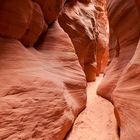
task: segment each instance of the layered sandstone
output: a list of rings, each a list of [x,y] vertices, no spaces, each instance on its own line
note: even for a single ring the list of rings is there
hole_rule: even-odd
[[[49,24],[55,21],[58,16],[60,11],[62,10],[65,0],[52,0],[54,1],[46,0],[32,0],[38,3],[41,7],[44,14],[45,19],[48,24]]]
[[[0,1],[1,2],[0,7],[0,36],[7,37],[11,38],[20,39],[25,32],[28,27],[30,23],[31,18],[33,10],[33,5],[31,1],[32,0],[24,0],[20,1],[16,0],[8,1],[10,0],[6,0],[4,1]]]
[[[95,80],[96,76],[96,52],[96,25],[95,12],[95,8],[93,4],[91,2],[87,2],[86,6],[82,1],[68,1],[63,11],[59,17],[59,22],[60,24],[70,37],[74,45],[76,53],[79,59],[79,61],[85,72],[87,77],[87,80],[90,81]]]
[[[26,30],[25,34],[21,37],[20,41],[26,46],[33,46],[36,41],[37,41],[39,36],[40,36],[42,32],[47,30],[47,24],[45,23],[44,16],[40,7],[37,3],[34,2],[33,5],[33,11],[30,23],[27,30]]]
[[[87,81],[94,81],[96,78],[96,74],[97,72],[97,76],[101,71],[101,65],[102,57],[104,53],[107,46],[107,39],[106,35],[107,31],[106,27],[107,23],[107,19],[104,11],[104,7],[99,4],[95,8],[95,5],[99,2],[94,2],[89,0],[87,1],[75,1],[74,0],[66,2],[66,5],[59,17],[59,22],[63,29],[67,32],[71,39],[74,45],[76,53],[79,59],[79,61],[84,70],[86,75]],[[101,6],[103,9],[100,10]]]
[[[140,136],[140,95],[139,96],[140,90],[140,82],[139,84],[140,76],[140,41],[133,57],[129,63],[125,68],[120,79],[119,80],[115,89],[113,93],[113,102],[115,107],[115,111],[118,122],[120,129],[120,140],[139,140]]]
[[[101,84],[98,89],[98,94],[106,98],[107,99],[111,100],[114,105],[115,109],[115,113],[118,123],[120,130],[120,140],[139,140],[140,136],[140,118],[139,120],[140,112],[140,95],[139,97],[140,89],[140,83],[139,85],[140,77],[140,41],[139,43],[140,35],[140,21],[139,19],[140,15],[139,11],[140,7],[140,3],[136,0],[135,1],[129,0],[124,1],[122,0],[108,0],[107,2],[109,22],[110,24],[110,64],[107,69],[105,76]]]
[[[109,20],[110,28],[110,64],[107,69],[106,72],[105,76],[101,84],[98,89],[98,94],[110,100],[111,100],[111,96],[123,71],[126,66],[134,55],[135,51],[139,38],[140,30],[139,32],[140,26],[139,22],[140,24],[138,13],[137,11],[135,2],[132,0],[123,1],[121,0],[118,1],[114,0],[113,1],[109,0],[107,2],[107,7]]]
[[[5,0],[0,3],[0,86],[0,139],[11,140],[23,139],[28,140],[32,139],[43,140],[62,140],[71,127],[76,117],[86,106],[86,76],[88,81],[92,81],[95,80],[98,64],[102,62],[105,64],[102,60],[103,54],[107,47],[107,41],[105,41],[106,29],[106,22],[104,10],[100,10],[99,6],[95,7],[95,3],[89,0],[68,1],[62,0],[56,0],[52,1],[48,0],[15,0],[9,1]],[[96,54],[97,46],[100,46],[97,52],[101,51],[101,55]],[[99,61],[95,60],[97,56]],[[59,24],[57,20],[59,16]],[[100,17],[100,21],[96,19]],[[107,55],[105,55],[106,61],[107,59]],[[98,40],[100,45],[97,45]]]
[[[131,140],[136,139],[134,140],[139,140],[140,134],[140,118],[139,120],[140,112],[140,98],[139,94],[140,90],[140,86],[139,82],[140,78],[140,40],[137,45],[136,51],[135,51],[134,55],[128,64],[123,72],[123,75],[119,80],[115,89],[113,93],[113,101],[115,106],[115,110],[116,116],[118,120],[120,128],[121,128],[120,134],[120,139],[122,140],[126,139],[127,140]],[[139,12],[139,16],[140,18],[140,13],[139,8],[140,10],[140,5],[139,1],[136,0],[136,6]],[[140,27],[139,30],[140,32]]]
[[[96,75],[98,76],[101,72],[103,73],[105,68],[108,63],[108,59],[109,55],[108,46],[109,39],[108,41],[109,36],[108,21],[107,16],[106,5],[106,1],[104,0],[93,0],[93,3],[96,9],[96,19],[98,32],[97,43],[96,47],[97,49],[96,56],[97,66]]]
[[[29,139],[62,140],[71,127],[73,122],[78,114],[85,108],[86,102],[86,82],[85,75],[80,65],[72,43],[68,35],[65,33],[56,20],[60,12],[61,8],[57,9],[57,3],[63,6],[64,1],[52,3],[48,1],[46,2],[48,9],[46,8],[50,13],[44,11],[41,3],[37,1],[40,5],[30,0],[24,0],[23,2],[19,2],[19,0],[15,0],[10,2],[3,1],[0,6],[0,66],[0,118],[0,139],[10,140],[15,139]],[[15,7],[18,3],[18,13],[16,12]],[[51,17],[51,12],[50,7],[54,12]],[[49,26],[47,30],[47,25],[53,22],[55,22]],[[45,7],[45,2],[42,1],[44,5]]]
[[[0,115],[1,121],[0,120],[1,127],[0,138],[3,139],[31,139],[29,138],[38,139],[47,139],[45,140],[63,139],[66,133],[70,128],[75,118],[78,114],[85,106],[86,100],[85,89],[86,85],[85,78],[77,58],[74,52],[73,46],[69,38],[65,32],[61,29],[56,22],[49,30],[46,36],[44,41],[38,49],[38,51],[33,48],[26,49],[19,41],[13,39],[7,39],[1,38],[0,41],[0,61],[1,67],[0,71],[1,91]]]

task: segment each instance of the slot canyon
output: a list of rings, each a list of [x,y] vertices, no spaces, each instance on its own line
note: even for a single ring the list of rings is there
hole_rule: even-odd
[[[140,0],[0,0],[0,140],[140,140]]]

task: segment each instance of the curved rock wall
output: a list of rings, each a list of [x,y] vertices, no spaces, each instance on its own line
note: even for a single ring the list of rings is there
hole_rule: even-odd
[[[86,6],[81,0],[80,2],[78,1],[74,3],[68,1],[66,4],[65,8],[59,17],[59,22],[62,27],[69,35],[74,45],[76,53],[77,54],[81,65],[86,74],[88,82],[89,81],[95,80],[96,76],[96,34],[96,23],[95,14],[95,9],[94,5],[90,2],[86,3],[88,4]]]
[[[85,71],[87,78],[91,81],[95,79],[96,71],[96,44],[97,38],[96,33],[98,32],[97,27],[98,23],[96,14],[96,10],[93,3],[89,0],[81,0],[70,3],[67,1],[64,8],[64,0],[56,0],[52,1],[48,0],[22,0],[24,1],[15,0],[9,1],[5,0],[0,2],[0,79],[0,140],[14,140],[21,139],[28,140],[32,139],[41,140],[62,140],[71,127],[76,117],[86,106],[86,80],[84,72]],[[59,25],[62,22],[69,24],[68,33],[69,35]],[[103,50],[105,50],[104,42],[100,41],[102,45]],[[64,9],[60,16],[59,15],[62,9]],[[80,65],[84,66],[84,71]],[[57,19],[59,17],[59,24]],[[75,54],[75,50],[78,56]]]
[[[139,14],[140,5],[139,0],[133,1],[135,0],[125,0],[127,1],[119,0],[107,0],[107,7],[110,26],[110,64],[107,69],[105,76],[98,90],[98,94],[110,100],[114,104],[116,117],[118,121],[118,124],[120,128],[120,140],[140,140],[140,94],[139,96],[140,90],[140,41],[139,43],[140,35],[140,12]]]
[[[7,37],[11,38],[20,39],[22,36],[26,31],[30,23],[31,18],[33,10],[33,5],[31,1],[32,0],[26,0],[20,1],[14,0],[12,1],[6,0],[3,2],[4,1],[0,1],[1,2],[0,9],[0,36]],[[16,11],[15,9],[16,6]]]
[[[124,1],[120,0],[119,1],[113,0],[109,0],[107,1],[108,19],[109,17],[110,30],[111,34],[110,35],[110,64],[107,69],[106,72],[105,76],[101,84],[98,89],[98,94],[110,100],[111,100],[111,97],[112,93],[116,86],[122,72],[133,56],[139,39],[140,31],[140,25],[139,16],[137,10],[136,5],[134,0],[128,0]]]
[[[80,63],[84,70],[86,75],[87,81],[94,81],[96,78],[96,73],[98,76],[101,71],[101,65],[102,57],[107,47],[107,41],[108,37],[106,36],[107,32],[107,20],[105,12],[103,5],[100,4],[99,1],[89,1],[91,0],[85,1],[80,1],[82,0],[77,1],[71,0],[73,1],[67,1],[65,7],[59,17],[59,22],[63,29],[67,32],[71,39],[74,45],[76,53],[79,59]]]

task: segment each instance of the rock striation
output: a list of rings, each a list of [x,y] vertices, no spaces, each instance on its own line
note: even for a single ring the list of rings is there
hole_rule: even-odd
[[[139,140],[140,136],[140,94],[139,96],[140,90],[140,83],[139,85],[140,77],[140,40],[139,42],[140,36],[140,13],[139,8],[140,10],[140,5],[139,1],[127,0],[126,1],[120,0],[107,0],[107,8],[109,20],[110,28],[110,64],[107,68],[104,78],[101,84],[98,89],[98,94],[104,97],[109,100],[114,104],[115,110],[115,114],[118,122],[118,126],[120,129],[120,140]]]
[[[106,37],[107,31],[106,27],[107,23],[107,20],[105,12],[104,7],[99,4],[95,8],[95,6],[98,2],[88,0],[82,1],[83,0],[79,0],[77,1],[74,0],[66,2],[65,6],[62,12],[59,17],[59,22],[62,28],[67,32],[70,37],[75,48],[76,53],[79,59],[79,61],[86,75],[87,82],[88,81],[94,81],[96,78],[96,73],[98,76],[101,71],[101,65],[102,57],[107,47],[107,35]],[[102,26],[103,28],[101,32],[101,30]],[[100,11],[100,7],[102,8]],[[101,37],[103,36],[104,38]]]
[[[3,139],[42,139],[63,139],[66,133],[70,128],[74,119],[78,114],[85,106],[86,100],[86,96],[85,92],[86,86],[84,75],[81,69],[76,56],[74,52],[72,43],[67,35],[60,27],[57,23],[49,29],[44,41],[41,45],[37,50],[33,48],[26,49],[18,40],[13,39],[8,39],[0,38],[0,45],[1,46],[0,53],[0,62],[1,66],[0,73],[1,88],[0,119],[1,129],[0,138]]]
[[[135,52],[139,38],[140,33],[139,28],[140,30],[139,17],[136,6],[134,1],[130,0],[125,1],[119,0],[120,1],[112,0],[114,1],[108,0],[107,3],[108,16],[109,20],[110,28],[110,64],[107,68],[106,73],[103,80],[98,89],[98,94],[110,100],[113,92],[122,73],[124,69],[129,62],[133,56]]]
[[[0,36],[7,37],[11,38],[20,39],[27,29],[30,23],[31,18],[33,10],[33,5],[31,1],[32,0],[21,0],[23,1],[14,0],[12,1],[6,0],[3,2],[4,1],[0,1],[1,2],[0,9]],[[16,10],[15,8],[16,6]]]
[[[9,0],[0,1],[0,79],[0,140],[19,140],[17,139],[29,140],[33,139],[40,140],[63,140],[65,136],[70,129],[75,119],[78,115],[86,106],[86,80],[91,81],[95,80],[98,65],[102,66],[101,62],[106,65],[107,55],[105,55],[105,62],[102,60],[103,52],[98,58],[98,64],[96,58],[98,56],[96,50],[97,50],[98,34],[100,39],[99,47],[98,51],[105,52],[107,45],[105,38],[106,30],[106,26],[102,31],[101,28],[107,24],[104,11],[102,9],[100,13],[100,8],[95,7],[95,2],[88,0],[69,1],[61,0],[23,0],[21,1],[17,0],[7,1]],[[96,19],[100,16],[100,21]],[[97,29],[99,25],[101,29]],[[103,24],[101,19],[104,19]]]
[[[34,2],[33,5],[33,11],[30,23],[27,30],[26,30],[25,34],[21,37],[20,41],[26,46],[33,46],[34,44],[38,39],[38,37],[43,33],[41,32],[45,32],[47,29],[47,24],[45,23],[44,16],[40,7],[37,3]]]

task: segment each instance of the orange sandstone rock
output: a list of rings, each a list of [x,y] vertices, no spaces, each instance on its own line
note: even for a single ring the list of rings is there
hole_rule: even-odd
[[[5,0],[1,0],[0,3],[0,36],[11,38],[13,38],[20,39],[27,29],[30,23],[31,18],[33,10],[32,1],[30,0],[11,0],[13,1]]]
[[[44,14],[45,19],[48,24],[49,24],[55,21],[57,18],[59,14],[59,13],[62,9],[64,5],[64,0],[32,0],[38,3],[41,7]]]
[[[110,53],[111,57],[110,61],[111,61],[106,71],[106,73],[103,80],[98,89],[98,94],[110,100],[111,100],[112,93],[114,90],[117,84],[118,80],[121,76],[122,72],[133,56],[135,52],[136,47],[139,39],[140,31],[140,23],[138,13],[136,7],[135,2],[130,0],[125,1],[121,0],[118,1],[114,0],[108,0],[107,3],[108,14],[110,26],[111,35],[110,36],[110,49],[111,47]]]
[[[63,29],[67,32],[71,39],[73,44],[74,44],[75,50],[78,57],[81,65],[86,74],[87,80],[88,81],[92,81],[96,79],[96,36],[96,28],[95,9],[93,3],[89,1],[80,1],[68,1],[63,11],[60,15],[59,18],[59,22]]]
[[[40,7],[37,3],[33,3],[33,12],[31,21],[29,26],[25,33],[20,40],[21,40],[22,43],[26,46],[33,46],[33,44],[37,41],[43,30],[46,23],[45,24],[44,16]]]
[[[113,93],[113,101],[115,108],[116,111],[118,115],[117,116],[118,121],[119,119],[120,135],[120,140],[139,140],[140,136],[140,93],[140,82],[139,84],[140,78],[140,41],[135,52],[135,53],[132,59],[129,63],[125,69],[122,74]]]
[[[34,48],[25,48],[19,41],[12,39],[8,39],[0,38],[0,84],[0,131],[0,139],[32,139],[59,140],[63,140],[66,134],[70,128],[76,116],[84,109],[86,102],[86,82],[85,77],[74,51],[71,41],[66,33],[62,29],[57,22],[51,26],[46,34],[45,39],[38,48],[38,51]]]
[[[103,72],[108,62],[108,45],[109,39],[108,22],[106,10],[106,1],[104,0],[93,0],[93,2],[95,6],[97,14],[96,15],[96,19],[98,32],[97,45],[97,66],[96,75],[98,75],[102,72]]]

